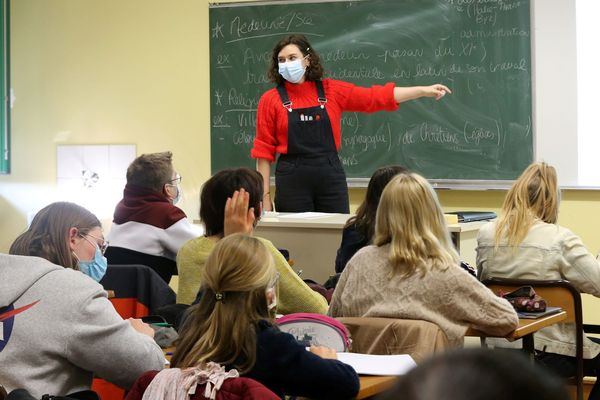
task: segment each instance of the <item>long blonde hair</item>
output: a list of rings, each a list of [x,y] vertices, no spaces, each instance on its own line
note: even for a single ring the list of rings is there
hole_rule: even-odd
[[[275,278],[276,274],[272,257],[264,244],[258,239],[241,234],[234,234],[221,239],[213,249],[202,272],[203,294],[201,301],[192,307],[181,330],[175,353],[171,362],[173,366],[181,368],[201,366],[210,361],[226,365],[233,365],[241,374],[250,371],[256,362],[256,325],[260,319],[270,320],[266,291]]]
[[[459,261],[458,255],[452,244],[444,215],[435,192],[426,179],[415,173],[401,173],[391,180],[384,189],[377,212],[374,244],[378,246],[390,244],[389,261],[396,271],[403,276],[407,277],[419,271],[422,277],[430,268],[446,269],[451,264],[458,265]]]
[[[516,246],[522,242],[536,219],[552,224],[558,222],[559,196],[556,169],[544,162],[531,164],[525,170],[513,185],[506,196],[502,208],[502,214],[496,225],[495,238],[496,247],[498,247],[502,239],[506,238],[509,246]]]

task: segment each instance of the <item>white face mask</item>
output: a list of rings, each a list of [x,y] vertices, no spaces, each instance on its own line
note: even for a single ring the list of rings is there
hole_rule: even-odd
[[[302,62],[306,57],[302,59],[298,59],[278,64],[279,66],[279,72],[281,76],[289,82],[293,83],[297,83],[301,80],[305,73],[306,67],[302,66]]]

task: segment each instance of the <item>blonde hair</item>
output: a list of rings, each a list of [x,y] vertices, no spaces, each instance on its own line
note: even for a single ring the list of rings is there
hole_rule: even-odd
[[[458,255],[452,244],[444,215],[435,192],[426,179],[415,173],[401,173],[392,179],[387,185],[383,191],[377,212],[374,244],[378,246],[390,244],[389,261],[393,267],[402,276],[407,277],[419,271],[422,276],[431,268],[445,269],[452,264],[458,265],[459,259]]]
[[[510,246],[516,246],[522,242],[536,219],[552,224],[558,222],[559,196],[556,169],[544,162],[531,164],[525,170],[513,185],[506,196],[502,208],[502,214],[497,223],[495,235],[496,248],[505,236]]]
[[[201,301],[192,307],[181,330],[175,353],[171,362],[173,367],[183,368],[201,366],[210,361],[226,365],[232,365],[242,374],[252,369],[256,361],[256,327],[259,320],[270,319],[266,294],[269,284],[273,282],[276,274],[272,257],[264,244],[258,239],[241,234],[234,234],[221,239],[212,251],[202,272],[203,292]]]

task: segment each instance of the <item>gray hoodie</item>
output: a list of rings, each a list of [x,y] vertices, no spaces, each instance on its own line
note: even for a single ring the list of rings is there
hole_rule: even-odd
[[[10,391],[16,388],[27,388],[35,398],[39,398],[44,394],[62,395],[90,388],[93,374],[123,387],[129,387],[139,375],[148,370],[159,370],[163,368],[164,360],[162,351],[151,338],[134,330],[129,323],[121,318],[107,298],[102,286],[80,272],[55,265],[41,258],[0,254],[0,383]]]

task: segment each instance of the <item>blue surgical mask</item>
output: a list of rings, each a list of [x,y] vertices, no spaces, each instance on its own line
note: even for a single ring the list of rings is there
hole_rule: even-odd
[[[301,80],[304,75],[306,68],[302,66],[303,59],[295,59],[297,60],[290,61],[283,63],[279,63],[279,72],[282,77],[289,82],[293,83],[297,83]]]
[[[181,191],[179,185],[176,185],[177,194],[175,198],[173,199],[173,203],[174,205],[178,203],[180,201],[181,197]]]
[[[105,274],[107,269],[107,259],[103,255],[98,245],[96,245],[95,255],[93,260],[89,261],[79,261],[79,267],[80,271],[87,275],[97,282],[101,280]]]

